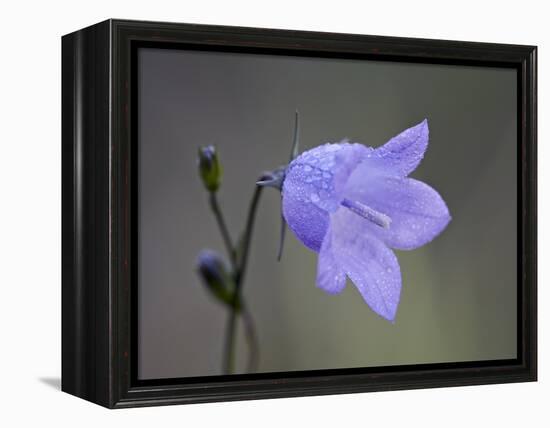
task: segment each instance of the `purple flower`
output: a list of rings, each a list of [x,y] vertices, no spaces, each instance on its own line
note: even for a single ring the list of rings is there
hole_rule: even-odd
[[[451,219],[447,206],[439,194],[425,183],[406,177],[417,167],[424,155],[428,142],[428,125],[425,121],[403,132],[376,149],[345,141],[333,144],[324,144],[303,153],[292,161],[287,168],[282,191],[283,214],[287,223],[298,239],[307,247],[319,253],[316,285],[332,295],[344,289],[347,277],[353,282],[370,308],[382,317],[393,322],[400,298],[401,284],[400,266],[392,249],[411,250],[430,242],[445,228]]]

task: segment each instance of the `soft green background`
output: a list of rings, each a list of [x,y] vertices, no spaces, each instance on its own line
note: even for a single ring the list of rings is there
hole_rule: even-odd
[[[305,248],[289,233],[282,262],[276,262],[279,229],[280,199],[278,192],[267,190],[261,203],[244,292],[257,323],[261,340],[261,372],[516,358],[516,196],[516,75],[515,70],[475,67],[142,49],[139,56],[139,178],[140,182],[139,331],[139,377],[148,378],[219,375],[227,311],[206,293],[195,272],[196,254],[204,247],[224,250],[196,170],[196,153],[198,145],[215,144],[219,149],[225,173],[220,196],[232,234],[240,233],[255,179],[262,170],[273,168],[287,161],[292,135],[294,110],[300,110],[302,150],[346,137],[366,145],[379,146],[396,134],[428,117],[430,129],[430,144],[423,162],[412,176],[430,184],[445,198],[454,220],[434,242],[411,252],[397,251],[404,283],[395,325],[372,313],[350,281],[342,295],[330,296],[315,287],[316,255]],[[246,346],[239,337],[239,368],[244,369]]]

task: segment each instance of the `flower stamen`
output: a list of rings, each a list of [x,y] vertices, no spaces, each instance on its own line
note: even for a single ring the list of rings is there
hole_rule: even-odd
[[[341,205],[347,208],[354,213],[360,216],[385,229],[388,229],[391,223],[391,218],[388,216],[368,206],[357,201],[354,201],[344,198],[341,203]]]

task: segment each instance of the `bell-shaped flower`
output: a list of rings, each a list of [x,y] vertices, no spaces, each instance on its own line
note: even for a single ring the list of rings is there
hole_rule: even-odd
[[[307,247],[318,253],[317,286],[331,294],[342,292],[348,278],[352,281],[370,308],[382,317],[393,322],[399,302],[401,289],[401,275],[399,263],[392,249],[411,250],[428,243],[443,231],[451,219],[447,206],[439,194],[426,183],[407,177],[420,164],[428,144],[429,124],[425,121],[403,132],[377,149],[346,141],[318,146],[297,156],[287,167],[282,188],[282,207],[284,219],[297,238]]]

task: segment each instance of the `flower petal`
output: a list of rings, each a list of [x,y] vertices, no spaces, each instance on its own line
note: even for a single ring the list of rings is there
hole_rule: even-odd
[[[332,248],[335,259],[338,264],[345,272],[357,288],[365,301],[374,312],[393,323],[399,302],[401,287],[401,277],[400,268],[395,254],[381,241],[375,237],[365,232],[365,226],[369,224],[368,221],[354,214],[345,208],[341,208],[331,216]]]
[[[301,242],[309,248],[315,251],[319,251],[328,226],[328,212],[338,209],[345,184],[356,166],[361,162],[368,149],[360,144],[340,143],[338,144],[325,144],[305,152],[291,162],[286,172],[282,192],[282,205],[283,215],[290,228]]]
[[[287,170],[283,186],[283,193],[297,193],[301,199],[314,204],[325,211],[332,212],[338,209],[342,196],[342,192],[349,177],[357,165],[361,163],[372,150],[360,144],[343,142],[333,144],[329,143],[316,147],[303,153],[291,162]]]
[[[283,192],[282,203],[282,212],[285,220],[290,228],[298,239],[307,247],[316,252],[319,252],[329,224],[329,216],[327,212],[318,207],[310,201],[304,200],[299,191],[297,192],[293,183]]]
[[[346,276],[344,271],[338,265],[334,256],[332,248],[332,234],[329,228],[323,241],[319,255],[317,269],[317,286],[330,294],[336,294],[341,292],[345,288],[346,282]]]
[[[375,149],[371,156],[365,162],[363,166],[371,171],[375,170],[382,175],[387,175],[405,177],[415,170],[421,161],[427,148],[429,136],[429,130],[427,121],[426,119],[419,124],[404,131],[391,139],[384,145]]]
[[[405,250],[412,250],[428,243],[441,233],[450,222],[451,218],[448,208],[438,192],[426,184],[417,180],[409,178],[369,176],[368,185],[361,185],[361,174],[354,175],[348,184],[346,197],[354,198],[389,217],[391,221],[389,228],[385,229],[372,224],[367,225],[370,231],[389,246],[396,249]]]

